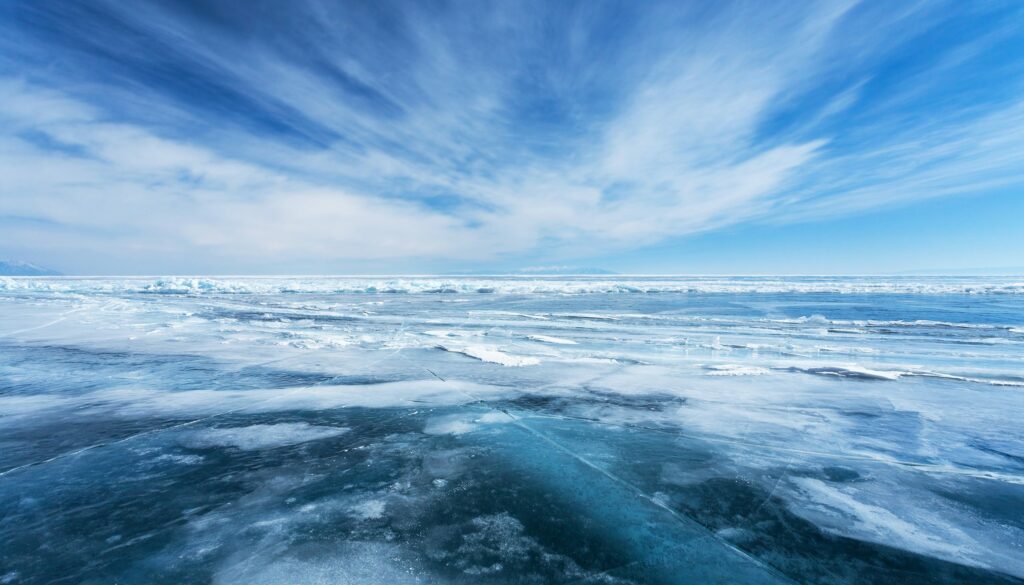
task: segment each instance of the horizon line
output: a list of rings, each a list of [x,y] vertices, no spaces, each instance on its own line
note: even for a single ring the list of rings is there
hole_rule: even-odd
[[[323,274],[212,274],[192,273],[170,274],[71,274],[49,275],[0,275],[0,278],[35,279],[61,279],[76,278],[80,279],[125,278],[374,278],[391,277],[414,278],[436,278],[440,277],[459,278],[502,277],[527,278],[573,278],[577,277],[600,278],[704,278],[708,277],[729,278],[764,277],[782,278],[811,277],[824,278],[885,277],[1024,277],[1024,271],[1003,273],[918,273],[902,272],[880,273],[597,273],[578,273],[574,274],[540,273],[536,274],[512,273],[481,273],[477,274],[455,273],[433,273]]]

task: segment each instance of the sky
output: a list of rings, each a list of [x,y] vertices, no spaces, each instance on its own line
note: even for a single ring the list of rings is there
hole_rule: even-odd
[[[624,273],[737,274],[855,274],[1024,266],[1024,3],[1018,1],[766,2],[696,1],[324,2],[260,0],[43,2],[12,0],[0,3],[0,256],[50,266],[67,274],[291,274],[501,272],[549,267],[597,267]]]

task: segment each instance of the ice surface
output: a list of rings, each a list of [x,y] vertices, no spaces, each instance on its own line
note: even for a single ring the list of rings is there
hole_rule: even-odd
[[[1024,282],[1011,278],[327,277],[323,278],[0,278],[0,577],[6,583],[160,583],[1024,583],[1024,366]]]
[[[292,445],[336,436],[347,431],[347,428],[315,426],[304,423],[280,423],[276,424],[260,424],[241,427],[215,428],[190,433],[182,442],[185,446],[198,449],[220,447],[232,447],[243,450],[258,450]]]

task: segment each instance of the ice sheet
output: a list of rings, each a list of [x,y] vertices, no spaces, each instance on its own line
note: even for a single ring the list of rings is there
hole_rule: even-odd
[[[26,584],[52,581],[150,583],[155,573],[165,582],[622,583],[965,583],[1019,583],[1024,577],[1024,446],[1019,413],[1024,412],[1024,285],[1019,279],[935,278],[427,277],[0,279],[0,579]]]

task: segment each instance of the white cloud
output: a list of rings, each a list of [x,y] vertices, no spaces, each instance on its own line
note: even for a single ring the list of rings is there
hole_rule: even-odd
[[[0,81],[4,130],[0,135],[0,217],[32,219],[9,227],[21,248],[107,255],[110,267],[133,258],[135,267],[190,253],[222,266],[258,266],[262,261],[435,259],[481,261],[512,255],[591,256],[748,221],[803,221],[1020,182],[1024,145],[1015,130],[1024,121],[1020,105],[1003,103],[940,120],[917,119],[889,128],[892,115],[858,125],[853,144],[829,125],[863,100],[868,75],[843,83],[784,132],[763,131],[771,117],[819,83],[853,67],[836,59],[848,50],[850,62],[869,62],[884,50],[895,50],[926,6],[857,26],[852,1],[807,7],[721,6],[711,17],[682,29],[660,24],[664,7],[650,10],[633,43],[623,44],[606,68],[586,54],[596,46],[587,13],[566,16],[566,52],[540,55],[542,31],[512,11],[435,15],[409,11],[400,21],[406,48],[376,43],[374,30],[335,32],[339,16],[327,5],[310,11],[306,29],[331,75],[276,47],[213,32],[152,5],[106,7],[151,36],[183,63],[216,76],[295,131],[314,133],[324,143],[316,149],[188,111],[149,87],[129,97],[122,87],[107,88],[111,103],[147,107],[170,120],[176,132],[110,113],[117,108],[26,80]],[[538,94],[569,108],[553,127],[529,127],[518,101]],[[882,35],[893,37],[873,43],[874,51],[848,47],[850,37]],[[365,102],[339,89],[337,76],[367,95]],[[525,95],[518,85],[527,82],[542,88]],[[481,39],[493,45],[491,52],[479,51]],[[892,110],[907,96],[892,96]],[[949,59],[935,65],[948,73]]]

